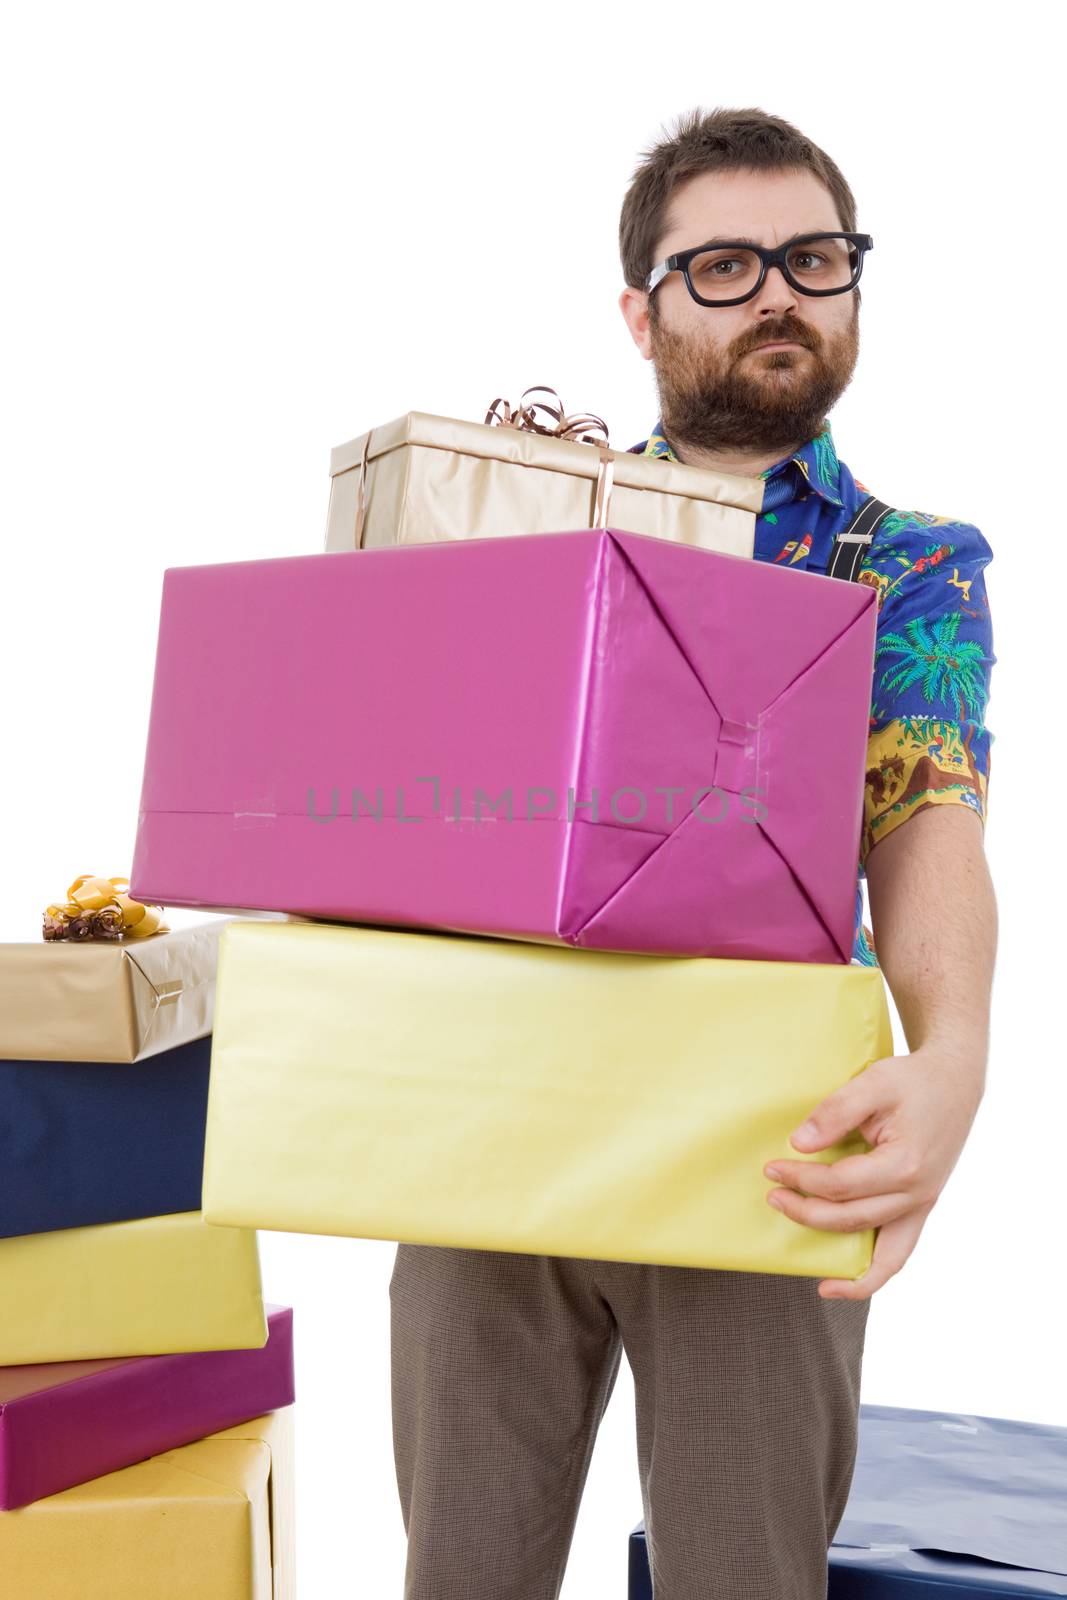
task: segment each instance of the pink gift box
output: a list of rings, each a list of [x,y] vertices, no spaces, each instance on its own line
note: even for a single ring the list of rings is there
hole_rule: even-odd
[[[353,922],[428,928],[620,951],[844,963],[851,959],[876,616],[873,588],[625,532],[602,529],[168,569],[165,575],[151,715],[131,883],[133,896],[171,906],[272,911]]]
[[[19,1507],[285,1406],[294,1402],[293,1315],[291,1307],[267,1304],[267,1344],[257,1349],[197,1352],[0,1367],[0,1510]]]

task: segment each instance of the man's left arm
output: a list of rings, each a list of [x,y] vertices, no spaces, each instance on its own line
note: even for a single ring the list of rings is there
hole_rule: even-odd
[[[997,940],[997,908],[983,844],[991,737],[983,721],[994,654],[982,571],[992,553],[977,529],[961,525],[947,529],[941,544],[920,549],[900,533],[868,557],[871,583],[879,588],[880,606],[861,854],[867,876],[876,955],[897,1007],[910,1053],[878,1060],[821,1102],[791,1140],[803,1155],[825,1148],[857,1128],[873,1149],[829,1163],[777,1159],[764,1173],[777,1184],[767,1198],[800,1224],[844,1231],[878,1228],[872,1265],[859,1280],[822,1280],[824,1297],[868,1298],[905,1264],[964,1146],[984,1091],[988,1054],[990,1001]]]

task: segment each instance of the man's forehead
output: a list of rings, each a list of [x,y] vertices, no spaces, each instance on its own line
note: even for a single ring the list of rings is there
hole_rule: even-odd
[[[808,172],[754,172],[702,173],[678,186],[671,198],[665,219],[666,229],[662,241],[664,254],[715,238],[746,239],[772,246],[803,232],[841,229],[832,195],[821,182]]]

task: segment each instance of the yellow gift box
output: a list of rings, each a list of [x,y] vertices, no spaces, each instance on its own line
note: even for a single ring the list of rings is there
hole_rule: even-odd
[[[0,1060],[34,1060],[132,1063],[209,1034],[212,1028],[218,942],[223,920],[219,919],[126,942],[113,940],[0,942]]]
[[[205,1151],[203,1213],[208,1223],[566,1256],[845,1278],[860,1277],[871,1261],[875,1231],[839,1232],[807,1228],[768,1206],[763,1164],[778,1156],[800,1159],[788,1136],[822,1098],[894,1048],[881,972],[863,966],[644,956],[430,932],[296,920],[283,925],[230,924],[221,942]],[[859,1132],[807,1159],[829,1162],[870,1148]]]
[[[256,1233],[249,1229],[207,1226],[201,1212],[191,1212],[0,1239],[0,1366],[190,1351],[261,1348],[268,1341]]]
[[[763,506],[764,480],[640,456],[600,444],[413,411],[371,430],[331,451],[331,486],[325,547],[328,551],[610,526],[745,557],[753,555],[756,516]]]
[[[291,1600],[294,1594],[293,1407],[289,1406],[0,1515],[0,1592],[6,1600],[248,1600]]]

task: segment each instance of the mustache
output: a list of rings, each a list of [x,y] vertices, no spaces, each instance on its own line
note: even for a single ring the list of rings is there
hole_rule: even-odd
[[[787,322],[776,327],[765,325],[748,337],[738,351],[739,355],[744,354],[765,344],[783,341],[793,341],[813,350],[817,348],[818,340],[811,330],[805,326]]]

